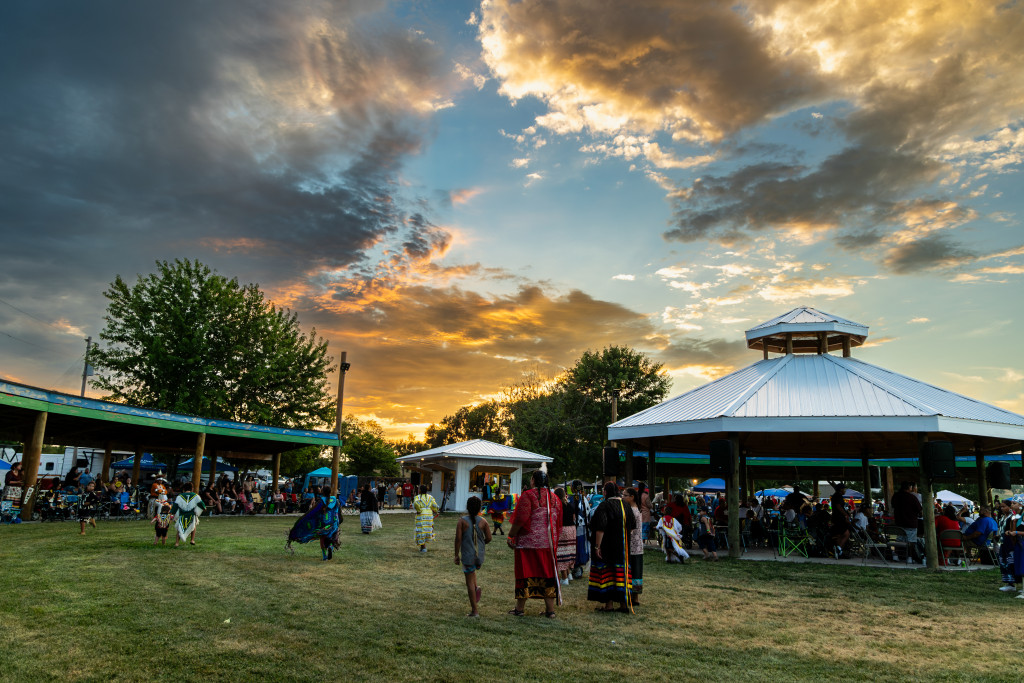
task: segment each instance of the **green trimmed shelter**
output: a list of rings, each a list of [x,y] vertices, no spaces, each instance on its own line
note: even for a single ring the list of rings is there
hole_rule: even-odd
[[[340,447],[342,442],[336,433],[283,428],[199,417],[143,408],[60,393],[0,379],[0,438],[24,442],[23,469],[24,473],[23,518],[30,519],[41,451],[44,443],[103,448],[105,452],[103,476],[107,475],[114,450],[135,451],[133,482],[138,480],[143,451],[190,453],[194,456],[192,485],[198,492],[203,454],[273,463],[274,485],[276,490],[281,453],[310,445]]]

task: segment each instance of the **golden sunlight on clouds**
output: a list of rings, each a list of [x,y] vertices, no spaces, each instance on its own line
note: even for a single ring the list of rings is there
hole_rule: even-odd
[[[450,200],[453,205],[464,205],[483,192],[483,188],[467,188],[463,189],[458,189],[450,191]]]
[[[200,240],[200,246],[219,252],[234,253],[238,252],[244,253],[261,250],[267,248],[267,243],[261,239],[247,238],[218,238],[208,237]]]

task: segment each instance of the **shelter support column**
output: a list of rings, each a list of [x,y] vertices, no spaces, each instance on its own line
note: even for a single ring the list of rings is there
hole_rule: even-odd
[[[979,504],[991,507],[992,503],[990,499],[983,451],[981,450],[980,445],[976,442],[974,447],[978,490],[978,496]]]
[[[632,449],[627,449],[625,459],[623,473],[623,478],[626,486],[628,487],[633,485],[634,473],[634,464],[633,460],[634,456]]]
[[[819,481],[816,473],[812,481],[812,494],[813,502],[816,504],[820,497],[820,490]]]
[[[744,499],[748,498],[750,495],[747,461],[747,453],[745,450],[740,452],[739,461],[739,469],[740,473],[739,486],[740,491]]]
[[[279,490],[279,478],[281,457],[281,453],[275,453],[273,461],[273,470],[272,491],[276,494]]]
[[[139,482],[141,470],[141,462],[143,454],[143,448],[140,446],[136,446],[133,463],[132,476],[132,481],[135,486],[139,486]]]
[[[663,482],[664,500],[667,504],[671,499],[670,477],[665,475]]]
[[[864,492],[863,502],[867,504],[870,511],[872,508],[872,499],[869,455],[866,451],[862,456],[863,494]],[[871,514],[869,511],[867,514]]]
[[[196,448],[193,460],[192,487],[194,492],[198,494],[200,487],[202,462],[205,450],[205,446],[206,436],[205,432],[199,432],[197,436]]]
[[[655,482],[657,481],[656,476],[656,452],[653,439],[648,454],[648,483]]]
[[[737,433],[731,431],[728,435],[731,447],[731,474],[727,482],[728,531],[729,549],[730,557],[739,558],[742,554],[742,549],[740,533],[739,506],[740,454],[739,438]]]
[[[921,498],[925,546],[928,569],[939,569],[939,562],[935,521],[934,494],[932,483],[919,456],[919,475],[920,483],[919,490]],[[919,455],[922,446],[927,440],[926,434],[920,433],[916,435]]]
[[[26,441],[22,460],[23,490],[23,495],[20,515],[22,520],[31,521],[34,504],[34,495],[48,414],[46,411],[40,411],[36,416],[35,422],[30,436]]]
[[[890,507],[893,494],[894,494],[894,482],[893,467],[885,467],[883,470],[884,474],[882,483],[883,487],[883,496],[886,514],[892,515]]]
[[[208,478],[208,484],[212,485],[216,481],[217,465],[218,451],[214,450],[211,454],[210,463],[210,468]]]
[[[112,463],[112,454],[113,452],[112,443],[108,441],[104,445],[104,453],[103,468],[98,478],[104,484],[109,483],[110,479],[110,474],[109,474]]]

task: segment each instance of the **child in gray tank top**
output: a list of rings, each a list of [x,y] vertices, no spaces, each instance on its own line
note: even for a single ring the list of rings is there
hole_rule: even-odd
[[[482,591],[477,584],[477,570],[482,566],[484,559],[485,545],[491,541],[491,533],[489,525],[479,514],[482,505],[479,497],[473,496],[467,500],[467,515],[459,519],[456,530],[454,549],[456,565],[461,565],[464,572],[471,610],[467,617],[474,618],[479,617],[478,606]]]

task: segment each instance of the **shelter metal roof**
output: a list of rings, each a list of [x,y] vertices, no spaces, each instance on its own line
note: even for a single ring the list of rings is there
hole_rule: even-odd
[[[469,441],[447,445],[396,458],[397,462],[402,463],[447,456],[500,460],[512,462],[553,462],[553,458],[512,447],[499,444],[481,439],[476,439]]]
[[[0,379],[0,438],[19,440],[30,430],[39,411],[48,413],[45,435],[46,442],[66,445],[102,447],[109,442],[114,448],[144,448],[159,451],[194,451],[197,433],[206,432],[206,450],[211,451],[230,452],[232,457],[274,454],[308,445],[337,446],[341,444],[337,435],[330,432],[283,428],[199,417],[143,408],[49,391]]]
[[[876,433],[895,432],[946,433],[992,437],[1008,443],[989,444],[987,452],[1015,452],[1024,438],[1024,416],[967,397],[852,358],[827,355],[788,355],[761,361],[610,425],[608,438],[614,441],[651,437],[722,432],[847,432]],[[868,446],[863,436],[859,444],[847,445],[848,453]]]

